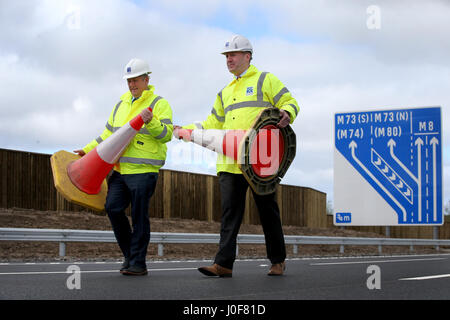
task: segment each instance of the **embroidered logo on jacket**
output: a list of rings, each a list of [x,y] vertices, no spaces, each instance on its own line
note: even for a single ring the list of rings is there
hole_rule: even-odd
[[[246,95],[249,96],[253,95],[254,93],[253,87],[247,87],[246,91]]]

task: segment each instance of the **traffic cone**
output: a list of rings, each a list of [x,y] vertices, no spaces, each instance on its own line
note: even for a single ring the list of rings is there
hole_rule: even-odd
[[[102,142],[80,159],[69,164],[67,168],[67,174],[74,185],[80,190],[88,194],[96,194],[100,191],[102,183],[130,142],[141,128],[144,123],[142,117],[138,115],[110,136],[109,138]]]
[[[223,154],[237,162],[244,176],[257,194],[267,194],[275,191],[275,187],[284,175],[295,156],[296,142],[295,134],[290,126],[281,129],[276,126],[280,117],[279,109],[275,108],[270,108],[262,111],[249,130],[229,130],[207,129],[175,129],[173,133],[176,138],[195,143],[218,153]]]
[[[107,187],[105,179],[132,139],[141,128],[144,122],[140,115],[138,115],[118,130],[83,157],[63,150],[56,152],[50,159],[56,189],[66,200],[89,208],[98,211],[103,211],[107,192]]]
[[[175,129],[173,134],[176,138],[181,139],[187,142],[192,142],[215,152],[225,155],[234,160],[238,161],[238,152],[240,143],[247,132],[247,130],[231,130],[209,129]]]
[[[241,144],[246,135],[252,135],[252,145],[250,149],[249,159],[249,163],[256,174],[261,177],[266,177],[274,174],[278,169],[284,150],[284,141],[279,134],[279,129],[273,125],[268,125],[261,128],[255,133],[253,129],[247,130],[231,130],[209,129],[180,129],[174,130],[174,136],[179,139],[197,144],[213,151],[224,155],[240,164],[245,162]]]

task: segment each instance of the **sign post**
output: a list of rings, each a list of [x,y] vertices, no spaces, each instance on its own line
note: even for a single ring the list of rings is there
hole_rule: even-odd
[[[380,226],[409,225],[443,225],[442,170],[441,107],[427,107],[423,108],[400,109],[347,113],[336,113],[334,121],[335,126],[334,171],[334,225]]]

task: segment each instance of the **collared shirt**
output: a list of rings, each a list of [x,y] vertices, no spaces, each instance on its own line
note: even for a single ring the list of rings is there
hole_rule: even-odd
[[[248,70],[248,67],[244,72],[237,76],[234,76],[236,80],[237,80],[246,74]]]
[[[132,98],[132,103],[140,98],[139,96],[138,98],[132,97]]]

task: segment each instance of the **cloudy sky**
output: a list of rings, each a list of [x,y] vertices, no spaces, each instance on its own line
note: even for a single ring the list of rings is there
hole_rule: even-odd
[[[231,79],[220,51],[225,41],[235,32],[248,36],[254,47],[253,64],[261,70],[273,72],[283,82],[300,104],[301,111],[293,126],[298,138],[297,156],[282,183],[310,187],[327,193],[329,199],[333,200],[333,113],[431,106],[442,106],[443,134],[444,202],[450,201],[450,126],[445,126],[449,119],[450,105],[450,1],[396,0],[300,1],[238,0],[158,1],[132,0],[56,1],[19,0],[0,2],[0,148],[46,153],[79,148],[101,133],[111,110],[128,87],[122,77],[123,67],[133,56],[147,60],[152,68],[151,82],[156,88],[156,93],[166,98],[174,111],[173,123],[181,125],[204,120],[210,111],[216,95]],[[165,169],[215,174],[215,154],[179,141],[171,141]]]

